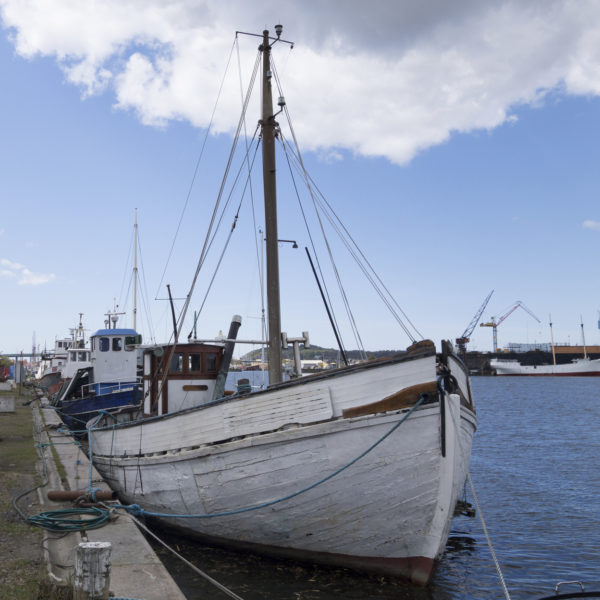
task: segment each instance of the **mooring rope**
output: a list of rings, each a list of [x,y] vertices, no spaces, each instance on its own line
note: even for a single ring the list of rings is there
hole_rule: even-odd
[[[79,508],[63,509],[43,512],[26,518],[30,524],[55,532],[74,532],[95,529],[103,526],[110,518],[110,513],[102,509],[94,507],[88,508]],[[90,518],[79,519],[82,515]]]
[[[242,598],[224,586],[209,575],[194,565],[155,534],[140,521],[131,514],[127,514],[134,521],[136,525],[142,529],[156,540],[174,555],[202,577],[229,596],[237,600],[243,600]]]
[[[110,519],[115,509],[103,503],[97,502],[103,507],[75,508],[47,511],[28,517],[21,511],[17,505],[18,500],[37,489],[46,486],[49,482],[48,468],[44,449],[55,444],[68,444],[73,443],[81,448],[81,444],[77,441],[69,442],[40,442],[41,432],[36,422],[34,432],[37,442],[34,447],[38,449],[42,461],[44,478],[42,483],[16,497],[13,501],[13,506],[23,520],[31,524],[54,532],[67,533],[82,531],[99,528],[105,525]],[[224,586],[187,560],[157,536],[132,515],[127,515],[140,527],[201,576],[228,596],[237,600],[244,599]],[[91,465],[88,485],[88,492],[96,503],[96,493],[100,489],[92,488],[91,469]],[[142,600],[140,599],[115,597],[115,600]],[[90,452],[90,465],[92,464]],[[84,514],[86,518],[80,519]]]
[[[77,441],[67,442],[41,442],[41,432],[39,426],[35,423],[34,433],[37,443],[33,446],[38,449],[43,467],[43,479],[42,483],[24,492],[13,499],[13,507],[22,519],[29,524],[55,532],[64,532],[83,531],[102,527],[110,518],[110,513],[98,508],[77,508],[46,511],[29,517],[18,507],[18,501],[39,488],[46,486],[49,482],[48,470],[45,452],[45,448],[51,447],[55,444],[69,444],[73,443],[81,448],[81,444]],[[93,498],[97,490],[92,489],[90,480],[90,492]],[[86,517],[81,519],[78,517]]]
[[[499,562],[496,556],[492,542],[481,510],[470,473],[471,472],[467,472],[467,476],[473,497],[482,526],[492,557],[506,599],[511,600]]]
[[[491,554],[506,600],[511,600],[511,598],[498,560],[496,556],[495,552],[478,500],[470,473],[470,471],[467,471],[467,478],[469,482],[475,504]],[[455,430],[457,433],[457,440],[460,452],[463,454],[462,444],[460,437],[460,421],[457,423],[457,418],[453,411],[449,405],[448,409],[454,424]]]

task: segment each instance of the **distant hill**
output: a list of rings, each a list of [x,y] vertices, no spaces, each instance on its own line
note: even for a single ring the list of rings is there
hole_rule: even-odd
[[[310,349],[305,349],[301,346],[300,352],[302,360],[321,360],[325,362],[333,362],[338,360],[339,356],[339,350],[332,348],[325,348],[311,344]],[[376,351],[365,351],[369,360],[390,356],[402,352],[399,350],[378,350]],[[250,361],[260,359],[261,355],[261,349],[255,349],[241,356],[242,361]],[[347,359],[362,359],[361,352],[357,350],[346,350]],[[293,359],[293,350],[291,347],[286,350],[282,350],[282,359]]]

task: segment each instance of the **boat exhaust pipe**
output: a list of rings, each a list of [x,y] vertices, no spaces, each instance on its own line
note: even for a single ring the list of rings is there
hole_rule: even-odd
[[[214,400],[223,397],[224,393],[226,379],[228,372],[235,345],[235,341],[242,322],[242,317],[239,315],[234,315],[231,322],[223,355],[215,386],[213,397]]]

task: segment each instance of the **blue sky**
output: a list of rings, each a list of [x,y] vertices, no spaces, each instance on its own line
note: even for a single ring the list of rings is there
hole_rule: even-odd
[[[584,318],[587,344],[598,343],[600,217],[597,135],[600,123],[600,6],[597,2],[532,4],[522,13],[519,3],[490,2],[488,8],[466,1],[444,10],[418,10],[410,3],[380,1],[372,17],[385,29],[374,36],[351,37],[361,30],[360,3],[336,22],[336,31],[309,27],[326,18],[336,3],[322,2],[320,15],[283,2],[284,37],[297,43],[292,53],[281,44],[275,56],[307,168],[420,334],[435,341],[460,336],[490,290],[495,290],[483,318],[497,317],[519,299],[539,317],[541,324],[520,308],[498,327],[499,343],[549,341],[548,319],[551,312],[556,342],[580,343],[580,315]],[[90,332],[100,327],[115,298],[127,315],[120,324],[132,326],[129,284],[134,213],[138,208],[142,271],[137,325],[147,339],[166,340],[171,330],[165,286],[169,282],[177,299],[188,292],[228,148],[240,95],[234,69],[195,182],[170,261],[166,265],[236,29],[261,32],[268,4],[260,2],[257,20],[240,3],[238,24],[215,3],[199,4],[146,2],[142,13],[137,2],[101,2],[105,26],[92,14],[61,1],[20,4],[2,0],[0,127],[0,206],[1,352],[30,351],[33,333],[42,349],[76,325],[80,311]],[[247,199],[226,258],[199,320],[198,334],[209,337],[227,329],[231,315],[239,312],[245,321],[239,337],[259,337],[260,297],[252,221]],[[280,238],[298,240],[299,250],[281,244],[283,328],[293,337],[308,329],[314,344],[335,345],[302,248],[309,243],[285,177],[285,158],[279,157]],[[402,348],[411,343],[344,258],[338,260],[364,345],[367,349]],[[477,327],[470,348],[491,350],[492,329]],[[189,311],[200,308],[209,273],[203,271]],[[240,42],[241,63],[253,60],[257,42],[246,39]],[[261,180],[253,178],[253,192],[258,203]],[[352,336],[343,328],[346,347],[355,348]],[[130,32],[128,11],[140,16]],[[247,126],[252,130],[258,117],[250,115]],[[256,209],[257,226],[262,225],[262,209]]]

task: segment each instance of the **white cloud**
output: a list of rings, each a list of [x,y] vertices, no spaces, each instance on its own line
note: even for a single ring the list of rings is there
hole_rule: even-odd
[[[7,267],[13,270],[17,270],[25,268],[24,267],[24,266],[18,263],[16,263],[4,258],[0,259],[0,265]]]
[[[585,228],[600,231],[600,222],[591,220],[585,220],[582,225]]]
[[[55,279],[55,274],[49,274],[33,273],[23,265],[1,257],[0,261],[0,265],[8,268],[0,270],[0,277],[18,278],[17,284],[22,285],[31,285],[35,286],[49,283]]]
[[[55,279],[55,274],[44,274],[34,273],[25,268],[21,272],[19,281],[18,282],[19,285],[32,285],[36,286],[48,283]]]
[[[199,127],[207,127],[235,30],[259,32],[264,24],[280,19],[286,27],[283,37],[297,42],[292,53],[281,43],[273,51],[282,73],[288,104],[305,149],[318,150],[344,149],[367,156],[384,156],[399,164],[411,160],[419,151],[446,141],[453,133],[493,128],[515,119],[513,108],[521,104],[540,105],[549,91],[558,89],[573,94],[600,95],[600,23],[597,0],[566,2],[559,0],[504,0],[416,3],[412,0],[346,1],[342,12],[337,0],[323,0],[316,6],[281,0],[274,17],[269,16],[272,5],[265,0],[229,2],[185,0],[99,0],[93,3],[68,0],[0,0],[3,22],[10,30],[17,52],[25,57],[54,56],[64,71],[68,81],[80,87],[84,95],[110,91],[118,108],[135,112],[142,123],[159,127],[171,120],[186,120]],[[239,82],[234,76],[222,96],[224,111],[215,115],[214,132],[231,132],[240,102]],[[240,42],[242,62],[255,56],[258,39],[245,37]]]

